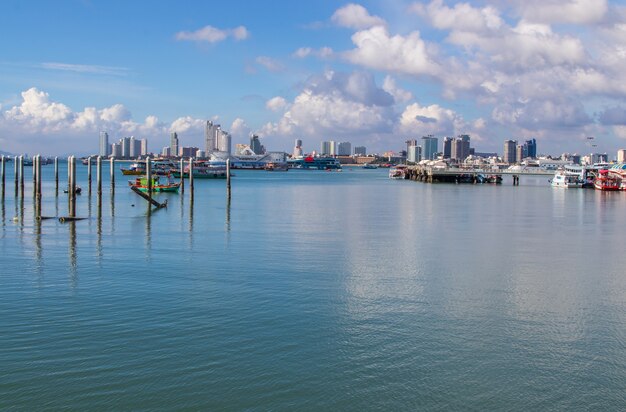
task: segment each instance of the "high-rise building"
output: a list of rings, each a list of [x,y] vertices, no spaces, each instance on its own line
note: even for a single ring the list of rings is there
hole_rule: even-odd
[[[462,141],[461,148],[462,150],[460,154],[461,155],[459,159],[461,161],[465,160],[470,154],[470,136],[468,135],[460,135],[456,138],[461,140]]]
[[[409,148],[412,146],[418,146],[417,140],[415,139],[409,139],[405,141],[406,147],[406,151],[408,157]]]
[[[516,151],[517,141],[513,140],[506,140],[504,143],[503,161],[510,164],[515,163],[516,157]]]
[[[521,163],[525,157],[525,149],[524,145],[517,145],[516,148],[516,163]]]
[[[212,153],[219,150],[219,142],[221,135],[221,126],[215,124],[211,121],[207,121],[205,127],[205,151],[208,157]]]
[[[125,137],[121,139],[120,138],[120,142],[122,150],[121,158],[126,159],[130,159],[131,139],[130,137]]]
[[[171,150],[169,146],[165,147],[163,147],[161,154],[164,157],[170,157],[171,155]]]
[[[108,134],[107,132],[103,131],[101,131],[99,137],[99,155],[103,157],[108,157],[111,152],[111,146],[109,145]]]
[[[199,149],[196,147],[180,147],[179,150],[179,156],[184,158],[189,157],[195,157],[197,152]]]
[[[170,155],[173,156],[177,156],[179,151],[179,142],[178,137],[176,132],[172,132],[170,135]]]
[[[330,141],[330,149],[329,154],[333,156],[337,155],[337,143],[334,141]]]
[[[422,159],[422,148],[421,146],[413,145],[414,146],[409,146],[407,152],[407,160],[408,162],[417,163],[421,161]]]
[[[460,163],[463,159],[463,141],[459,138],[455,138],[455,139],[451,141],[451,153],[450,158],[451,160],[455,160]]]
[[[451,137],[445,137],[443,143],[443,158],[446,159],[450,159],[451,157],[452,143],[454,139]]]
[[[621,163],[625,163],[626,161],[626,149],[621,149],[617,151],[617,162]]]
[[[140,139],[140,155],[143,156],[147,156],[148,154],[148,140],[144,138],[145,139]]]
[[[365,146],[356,146],[354,149],[354,155],[359,156],[366,156],[367,153],[366,148]]]
[[[330,155],[331,153],[331,141],[322,141],[320,145],[320,154],[323,155]]]
[[[217,147],[216,149],[221,152],[223,152],[229,155],[231,154],[231,137],[230,133],[223,131],[220,128],[217,143]],[[211,154],[207,152],[207,157]]]
[[[524,144],[526,156],[524,157],[536,158],[537,156],[537,150],[536,139],[532,138],[534,139],[526,140]]]
[[[134,138],[136,137],[132,136],[131,136],[129,140],[129,153],[128,158],[130,158],[134,159],[140,156],[141,154],[141,141]]]
[[[111,156],[116,158],[119,159],[123,157],[122,140],[119,140],[121,141],[117,143],[113,143],[111,146]]]
[[[250,136],[250,147],[252,151],[256,154],[262,154],[261,146],[262,148],[262,146],[258,135],[252,134]]]
[[[438,139],[432,135],[428,135],[421,138],[422,155],[422,159],[429,160],[433,160],[438,152]]]
[[[302,140],[296,138],[294,146],[293,157],[296,158],[303,156],[302,145]]]
[[[337,155],[342,156],[350,156],[351,154],[351,143],[349,142],[341,142],[337,143]]]

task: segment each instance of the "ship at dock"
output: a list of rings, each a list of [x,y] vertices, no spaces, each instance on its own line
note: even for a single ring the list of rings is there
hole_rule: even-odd
[[[294,169],[319,170],[341,170],[341,166],[340,161],[333,157],[320,157],[308,156],[302,158],[288,159],[287,162],[288,167]]]

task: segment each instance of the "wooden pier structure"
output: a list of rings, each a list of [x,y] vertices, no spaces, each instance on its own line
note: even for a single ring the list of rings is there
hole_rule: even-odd
[[[544,170],[537,168],[537,170],[521,169],[522,170],[497,169],[459,168],[450,167],[446,168],[433,166],[419,165],[407,167],[405,173],[405,179],[433,183],[437,182],[458,183],[481,183],[487,181],[501,181],[503,175],[512,175],[514,185],[519,185],[519,178],[521,175],[532,176],[554,176],[555,171]]]

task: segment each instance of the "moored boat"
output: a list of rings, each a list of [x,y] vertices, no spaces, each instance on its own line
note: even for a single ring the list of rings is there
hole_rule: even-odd
[[[287,163],[282,163],[270,162],[265,165],[264,169],[267,171],[288,171],[288,168]]]
[[[571,174],[564,170],[558,170],[555,174],[551,180],[551,184],[553,187],[568,188],[582,188],[584,182],[580,179],[579,175]]]
[[[369,163],[367,163],[362,166],[363,169],[377,169],[378,167],[377,165]]]
[[[168,179],[162,180],[162,178],[158,176],[152,176],[152,192],[178,192],[180,186],[180,182],[171,183]],[[143,192],[147,192],[149,190],[148,185],[149,182],[146,176],[143,177],[139,177],[134,180],[128,181],[130,187],[134,187]]]
[[[135,163],[131,164],[128,168],[120,167],[120,169],[123,175],[142,175],[146,173],[146,167],[145,163],[144,163],[138,162],[140,163]]]
[[[198,162],[193,165],[193,179],[226,179],[227,175],[225,162],[224,164],[212,164],[209,162]],[[183,177],[188,179],[189,175],[189,166],[185,166],[183,173]],[[175,170],[170,173],[175,178],[180,178],[181,176],[180,171]]]
[[[596,190],[609,191],[616,191],[620,190],[621,182],[621,178],[616,174],[610,173],[609,170],[604,169],[599,171],[597,176],[594,180],[594,187]]]
[[[398,166],[391,167],[389,170],[389,178],[391,179],[398,180],[405,179],[406,176],[407,166],[403,165],[396,165]]]

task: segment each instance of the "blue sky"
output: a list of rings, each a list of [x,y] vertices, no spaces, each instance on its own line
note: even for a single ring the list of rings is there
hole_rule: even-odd
[[[1,151],[55,154],[96,152],[98,131],[107,130],[113,139],[129,135],[150,139],[150,149],[157,152],[167,143],[169,131],[178,131],[183,145],[201,146],[202,120],[214,119],[232,133],[234,143],[246,142],[249,132],[259,133],[268,149],[290,151],[295,138],[303,139],[306,151],[318,149],[320,140],[350,141],[373,152],[402,149],[404,140],[430,134],[441,137],[469,132],[478,151],[501,151],[503,140],[537,138],[540,153],[591,152],[586,136],[595,136],[599,150],[611,153],[626,146],[625,74],[626,14],[623,2],[599,0],[502,0],[467,2],[435,0],[423,2],[398,0],[381,2],[293,1],[254,2],[40,1],[3,1],[0,5],[0,147]]]

